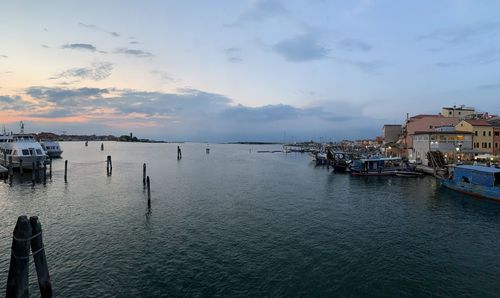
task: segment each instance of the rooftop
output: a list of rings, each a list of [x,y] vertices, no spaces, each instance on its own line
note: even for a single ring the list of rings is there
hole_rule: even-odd
[[[441,135],[452,134],[454,135],[459,134],[472,134],[472,132],[458,131],[417,131],[413,134],[415,135],[422,134],[437,134]]]
[[[475,109],[471,107],[467,107],[461,106],[459,107],[443,107],[443,109],[459,110],[474,111],[475,111]]]
[[[463,120],[470,124],[474,126],[491,126],[491,125],[488,121],[479,119],[473,119],[469,120]]]

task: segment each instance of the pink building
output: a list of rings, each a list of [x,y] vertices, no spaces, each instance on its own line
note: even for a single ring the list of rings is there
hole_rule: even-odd
[[[434,132],[436,128],[443,127],[454,127],[460,122],[459,118],[455,117],[445,117],[441,115],[427,115],[421,114],[409,118],[406,123],[403,129],[403,140],[407,155],[410,159],[414,159],[413,137],[416,132]]]

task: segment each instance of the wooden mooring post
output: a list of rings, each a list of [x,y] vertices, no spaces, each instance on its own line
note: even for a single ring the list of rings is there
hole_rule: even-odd
[[[49,157],[49,179],[52,179],[52,159],[53,158]]]
[[[104,145],[105,144],[101,143],[101,151],[104,151]]]
[[[29,287],[29,265],[30,243],[29,239],[32,234],[31,226],[27,216],[19,216],[13,233],[12,248],[7,284],[6,291],[6,297],[29,297],[28,291]]]
[[[13,175],[13,169],[12,160],[12,156],[9,156],[8,174],[9,176],[9,184],[12,185]]]
[[[65,164],[64,175],[64,181],[67,182],[67,172],[68,164],[68,160],[65,160]]]
[[[47,166],[45,162],[44,161],[43,170],[43,184],[46,185],[47,179]]]
[[[35,162],[32,162],[32,183],[33,187],[35,185],[36,177],[36,172],[35,174],[36,169],[35,166],[36,168]]]
[[[112,160],[110,155],[108,155],[107,158],[107,175],[110,176],[112,175]]]
[[[23,159],[21,159],[23,158],[19,159],[20,169],[20,176],[23,176]]]
[[[31,249],[34,260],[41,297],[44,298],[52,297],[52,289],[48,267],[43,242],[42,233],[42,229],[41,224],[37,216],[33,216],[29,219],[32,230]]]
[[[36,165],[36,179],[39,183],[40,181],[40,176],[41,164],[39,159],[37,158],[35,165]]]
[[[36,216],[30,217],[28,221],[27,215],[19,216],[15,227],[13,235],[11,259],[10,263],[6,291],[6,297],[29,297],[29,268],[30,248],[31,246],[31,255],[33,256],[41,295],[42,298],[48,298],[52,297],[52,289],[43,242],[41,224]]]
[[[148,175],[146,181],[147,187],[147,191],[148,200],[147,202],[149,210],[151,207],[151,198],[150,183],[150,179]]]
[[[143,166],[143,185],[146,186],[146,163],[144,163]]]

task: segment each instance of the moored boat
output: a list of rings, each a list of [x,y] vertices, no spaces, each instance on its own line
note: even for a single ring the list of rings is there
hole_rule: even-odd
[[[33,134],[24,133],[24,125],[21,121],[21,130],[19,134],[8,134],[5,132],[0,137],[0,163],[7,167],[11,160],[13,168],[19,168],[22,162],[23,168],[32,169],[33,163],[38,164],[44,164],[47,158],[46,154],[40,143],[36,141]]]
[[[438,177],[440,185],[451,189],[460,192],[479,197],[500,201],[500,169],[491,167],[472,165],[459,165],[454,167],[453,172],[447,177]]]
[[[395,176],[399,170],[404,170],[403,163],[401,158],[393,157],[386,158],[382,157],[376,157],[372,158],[368,158],[355,160],[350,170],[351,175],[356,176]]]
[[[54,141],[44,141],[39,143],[46,152],[49,157],[54,158],[60,158],[63,152],[58,142]]]

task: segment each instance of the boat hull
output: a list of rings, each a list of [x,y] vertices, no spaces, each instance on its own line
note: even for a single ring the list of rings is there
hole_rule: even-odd
[[[440,179],[439,181],[441,186],[469,195],[482,198],[498,201],[500,202],[500,189],[497,189],[478,185],[456,182],[452,180]]]
[[[396,174],[397,173],[393,171],[389,172],[360,172],[352,170],[351,170],[350,174],[353,176],[395,176]]]
[[[55,151],[53,150],[48,150],[50,151],[46,151],[47,155],[52,158],[61,158],[61,156],[63,152],[62,150]]]

